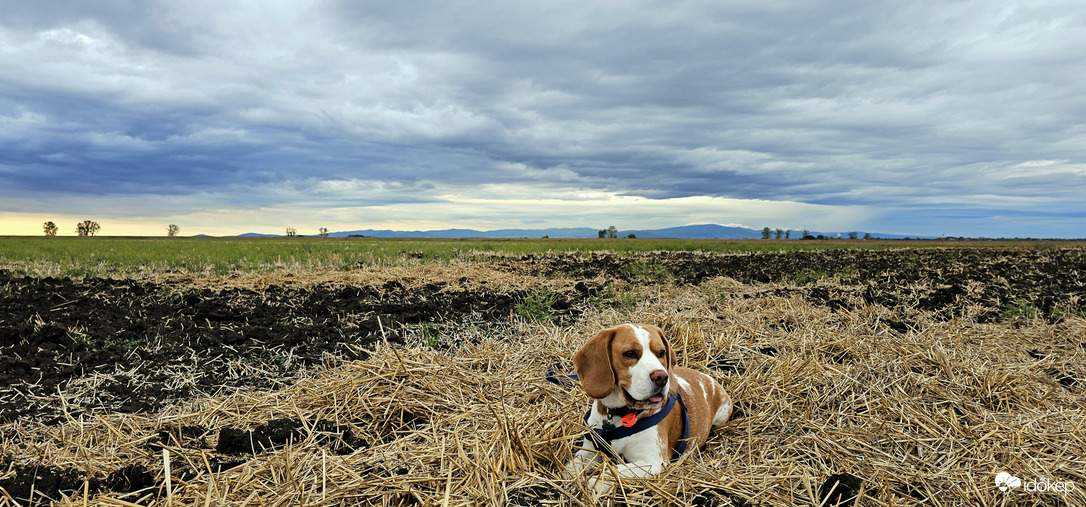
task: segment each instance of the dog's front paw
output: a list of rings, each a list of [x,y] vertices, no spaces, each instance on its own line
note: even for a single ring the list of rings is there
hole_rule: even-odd
[[[618,483],[612,478],[608,476],[590,478],[586,483],[588,491],[593,495],[593,499],[596,500],[605,496],[612,494]]]
[[[573,458],[566,466],[565,473],[563,474],[564,478],[569,479],[582,475],[598,461],[598,454],[584,450],[580,450],[575,454]]]
[[[577,460],[573,460],[567,464],[561,475],[562,478],[568,480],[572,480],[579,476],[584,475],[584,473],[589,467],[589,465],[583,462]]]

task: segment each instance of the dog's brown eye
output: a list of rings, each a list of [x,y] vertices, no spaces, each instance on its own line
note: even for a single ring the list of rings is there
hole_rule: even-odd
[[[663,358],[665,355],[665,350],[661,349],[657,354],[658,359],[659,358]]]
[[[638,358],[638,354],[636,351],[632,350],[628,350],[623,353],[623,357],[627,358],[628,359],[636,359]]]

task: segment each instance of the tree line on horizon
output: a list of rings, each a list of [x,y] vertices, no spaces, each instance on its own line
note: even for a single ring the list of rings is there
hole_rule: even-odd
[[[94,236],[101,230],[101,226],[98,222],[91,220],[84,220],[76,224],[76,234],[80,237],[87,237]],[[788,229],[764,227],[761,232],[761,239],[791,239],[792,230]],[[603,239],[615,239],[619,237],[619,230],[613,225],[598,231],[598,238]],[[58,235],[59,227],[52,221],[46,221],[43,225],[44,236],[51,237]],[[835,239],[822,235],[812,235],[809,230],[804,229],[799,239],[808,240],[822,240]],[[167,231],[167,237],[178,237],[181,228],[175,224],[168,224]],[[285,230],[287,237],[298,237],[296,228],[287,226]],[[320,227],[317,235],[326,239],[329,235],[329,230],[325,227]],[[846,233],[847,239],[853,240],[861,239],[858,232],[853,231]],[[994,238],[943,237],[943,239],[952,239],[964,240],[968,239],[989,240]],[[869,233],[864,233],[862,239],[866,240],[879,239],[874,237]],[[636,234],[630,233],[625,238],[636,239]],[[1034,238],[997,238],[1001,239],[1036,239]],[[905,236],[906,241],[911,238]]]
[[[764,227],[761,234],[761,239],[783,239],[790,239],[792,230],[776,229],[772,229],[769,227]],[[804,240],[820,240],[833,239],[822,235],[813,236],[809,230],[804,229],[800,238]],[[847,239],[852,240],[859,239],[859,233],[854,231],[847,233]],[[874,239],[870,233],[864,233],[863,240],[869,240]]]
[[[76,224],[76,234],[80,237],[86,237],[95,236],[101,230],[101,226],[98,222],[91,220],[85,220]],[[46,237],[55,237],[59,231],[58,226],[52,221],[46,221],[43,225],[43,230]],[[180,227],[175,224],[169,224],[167,228],[167,237],[176,237],[180,231]]]
[[[90,220],[85,220],[76,224],[76,235],[82,237],[94,236],[100,231],[101,227],[98,222]],[[56,236],[59,231],[59,229],[55,223],[51,221],[46,221],[43,226],[44,234],[49,237]]]

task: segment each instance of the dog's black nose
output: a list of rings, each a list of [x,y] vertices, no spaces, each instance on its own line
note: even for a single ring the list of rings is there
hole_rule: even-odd
[[[663,386],[667,383],[669,378],[668,373],[664,370],[654,370],[650,375],[650,379],[658,386]]]

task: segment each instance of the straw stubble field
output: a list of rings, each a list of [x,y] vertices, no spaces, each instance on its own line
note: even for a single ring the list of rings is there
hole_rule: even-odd
[[[0,505],[411,505],[593,505],[818,505],[859,497],[854,505],[1085,505],[1086,496],[1086,322],[1083,318],[1085,249],[901,250],[726,254],[551,255],[331,271],[254,273],[215,278],[173,274],[121,280],[29,278],[0,271]],[[736,414],[699,452],[689,453],[653,479],[625,480],[612,496],[593,499],[582,478],[561,475],[584,430],[581,418],[588,401],[582,391],[541,381],[546,370],[572,371],[572,352],[599,328],[629,321],[659,325],[668,333],[682,363],[718,378],[737,402]],[[998,472],[1014,474],[1025,485],[1001,491],[994,482]]]

